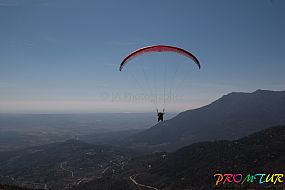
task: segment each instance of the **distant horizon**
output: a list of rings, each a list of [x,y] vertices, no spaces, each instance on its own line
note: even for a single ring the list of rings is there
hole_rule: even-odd
[[[0,112],[1,115],[9,114],[14,115],[18,115],[16,114],[23,115],[25,114],[30,115],[81,115],[103,114],[152,114],[156,111],[155,110],[151,111],[135,111],[111,112],[107,112],[89,111],[91,112],[85,111],[33,111],[31,110],[29,111],[25,110],[27,111],[17,112],[19,111],[7,112]],[[246,91],[248,92],[242,91],[234,91],[223,94],[218,98],[208,103],[209,104],[202,105],[199,107],[191,108],[183,110],[177,111],[165,111],[169,114],[178,114],[186,111],[200,108],[210,104],[217,100],[221,98],[225,95],[232,93],[253,93],[260,90],[263,91],[281,92],[285,92],[285,90],[281,90],[263,89],[257,89],[253,91]]]

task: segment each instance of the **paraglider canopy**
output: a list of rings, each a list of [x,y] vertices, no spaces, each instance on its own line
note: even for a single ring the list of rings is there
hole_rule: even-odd
[[[191,59],[196,63],[200,70],[200,68],[201,68],[199,60],[191,53],[181,48],[176,47],[174,46],[160,45],[157,45],[153,46],[147,46],[139,49],[133,52],[126,57],[124,59],[121,63],[120,66],[119,70],[122,71],[123,67],[133,58],[137,56],[145,53],[154,52],[174,52],[185,56]]]
[[[136,67],[131,64],[130,65],[130,70],[131,72],[135,70],[135,74],[131,73],[131,75],[138,86],[144,94],[144,100],[149,100],[150,104],[154,104],[155,109],[157,110],[158,121],[163,121],[163,116],[165,113],[166,106],[173,100],[176,100],[176,93],[179,86],[183,86],[183,83],[189,74],[183,64],[175,64],[179,62],[178,60],[176,63],[177,57],[175,56],[174,62],[170,59],[165,60],[167,56],[172,53],[179,55],[179,60],[181,56],[193,60],[189,62],[193,62],[197,65],[200,70],[201,67],[200,62],[193,54],[186,50],[178,47],[165,45],[155,45],[143,47],[132,52],[123,59],[120,65],[119,70],[121,71],[133,58],[141,56],[142,54],[155,53],[159,53],[158,56],[164,59],[163,61],[153,61],[155,60],[147,61],[137,61],[143,63]],[[158,108],[163,108],[161,113]],[[184,67],[180,70],[179,67]],[[154,65],[153,62],[157,62]],[[134,60],[134,65],[136,63]],[[185,74],[183,77],[183,73]]]

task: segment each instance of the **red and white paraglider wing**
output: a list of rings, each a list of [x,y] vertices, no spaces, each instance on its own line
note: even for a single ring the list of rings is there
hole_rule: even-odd
[[[120,66],[119,70],[121,71],[124,66],[133,58],[142,54],[152,52],[174,52],[185,56],[191,59],[196,63],[200,70],[200,63],[198,59],[191,53],[181,48],[176,47],[172,46],[161,45],[157,45],[155,46],[149,46],[141,48],[133,52],[126,57],[124,59],[120,65]]]

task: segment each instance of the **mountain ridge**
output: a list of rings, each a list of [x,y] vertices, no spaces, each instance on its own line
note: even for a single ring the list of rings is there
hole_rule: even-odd
[[[285,124],[285,91],[280,91],[260,90],[260,89],[251,93],[241,92],[233,92],[225,95],[213,102],[205,106],[195,109],[182,112],[172,119],[159,123],[152,127],[131,137],[126,141],[134,148],[135,148],[147,145],[152,150],[163,150],[171,151],[195,142],[211,140],[219,140],[224,139],[231,140],[239,138],[271,126]]]

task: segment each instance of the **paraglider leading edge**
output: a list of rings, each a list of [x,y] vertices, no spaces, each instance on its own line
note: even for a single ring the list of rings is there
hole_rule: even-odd
[[[151,52],[173,52],[181,54],[187,57],[192,59],[197,65],[199,68],[200,70],[201,66],[199,60],[191,53],[181,48],[176,47],[172,46],[162,45],[157,45],[153,46],[147,46],[139,49],[131,53],[126,57],[124,59],[121,63],[120,66],[119,70],[122,71],[123,67],[133,58],[141,54]]]

